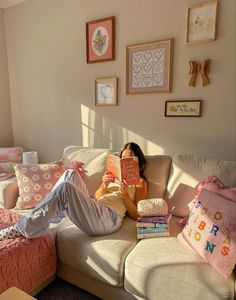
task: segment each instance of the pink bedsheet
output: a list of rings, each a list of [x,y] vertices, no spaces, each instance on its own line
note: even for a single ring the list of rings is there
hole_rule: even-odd
[[[12,239],[10,239],[0,242],[0,293],[13,286],[17,287],[29,293],[56,273],[56,251],[54,239],[50,234],[45,237],[30,240],[23,237]],[[0,229],[5,228],[16,223],[19,218],[19,216],[13,212],[0,208]]]

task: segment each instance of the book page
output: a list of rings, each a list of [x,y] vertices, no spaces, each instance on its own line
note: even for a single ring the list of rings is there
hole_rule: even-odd
[[[140,183],[139,165],[138,161],[138,157],[127,157],[120,159],[121,167],[121,171],[122,179],[125,179],[128,185],[136,185]]]
[[[115,178],[119,181],[122,181],[121,173],[120,162],[120,158],[117,156],[111,154],[111,155],[108,156],[107,161],[107,165],[106,170],[112,173]]]

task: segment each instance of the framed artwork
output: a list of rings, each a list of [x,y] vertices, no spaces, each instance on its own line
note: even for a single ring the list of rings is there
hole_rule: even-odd
[[[109,77],[107,78],[99,78],[95,80],[95,105],[98,106],[116,106],[118,102],[117,100],[118,98],[118,92],[117,88],[118,78],[116,77]]]
[[[126,94],[144,94],[148,93],[171,92],[172,63],[173,41],[172,39],[165,40],[152,42],[143,44],[139,44],[135,45],[127,46],[126,51]]]
[[[209,1],[194,5],[188,8],[187,15],[187,35],[186,40],[187,44],[191,44],[207,42],[214,41],[216,38],[216,29],[217,17],[218,1],[214,0],[213,1]]]
[[[115,59],[115,16],[102,19],[88,22],[86,24],[86,45],[87,63],[94,63],[108,61]]]
[[[202,107],[202,100],[178,100],[176,101],[165,101],[165,116],[168,117],[201,117]]]

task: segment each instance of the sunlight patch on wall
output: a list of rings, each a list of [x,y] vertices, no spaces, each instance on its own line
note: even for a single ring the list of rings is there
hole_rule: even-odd
[[[126,142],[131,141],[138,143],[143,150],[145,154],[164,154],[164,149],[158,145],[148,140],[144,137],[129,129],[119,124],[97,112],[84,105],[81,105],[81,109],[82,145],[85,147],[91,147],[108,148],[114,151],[119,151]]]

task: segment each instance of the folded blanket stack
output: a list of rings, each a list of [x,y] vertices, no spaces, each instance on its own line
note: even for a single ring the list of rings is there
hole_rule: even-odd
[[[165,200],[159,198],[155,199],[142,200],[138,202],[137,210],[139,215],[136,222],[137,230],[137,239],[145,238],[169,236],[169,222],[172,214],[168,214],[168,208],[167,204]]]
[[[5,180],[14,176],[15,175],[14,166],[16,164],[18,164],[22,162],[22,160],[23,148],[19,147],[0,147],[0,181],[3,180]]]

